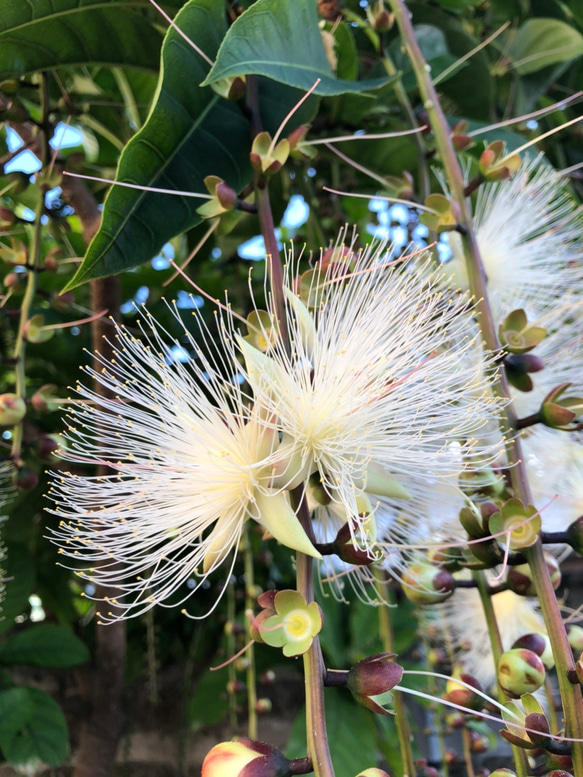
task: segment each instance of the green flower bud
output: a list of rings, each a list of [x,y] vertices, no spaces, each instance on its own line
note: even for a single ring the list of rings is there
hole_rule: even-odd
[[[524,648],[537,654],[541,659],[547,670],[554,668],[554,660],[551,647],[550,640],[546,634],[536,633],[532,633],[523,636],[518,639],[512,644],[511,648]]]
[[[581,428],[581,417],[583,414],[583,398],[574,396],[563,396],[572,383],[565,383],[552,390],[544,399],[539,412],[541,422],[552,428],[568,431],[577,430]]]
[[[524,649],[512,649],[502,654],[497,663],[497,676],[498,684],[505,693],[512,698],[519,698],[524,694],[533,692],[543,685],[546,674],[543,662],[534,652]]]
[[[359,773],[356,777],[390,777],[388,773],[381,769],[374,767],[365,770]]]
[[[290,152],[290,142],[285,138],[281,140],[274,146],[272,146],[272,139],[268,132],[261,132],[254,139],[250,155],[250,160],[253,167],[256,171],[264,175],[271,175],[279,171],[283,166],[287,160]]]
[[[583,555],[583,515],[574,521],[568,528],[566,532],[566,541],[574,551],[580,555]]]
[[[583,651],[583,628],[579,626],[571,624],[568,624],[566,628],[567,632],[568,640],[570,645],[575,652],[579,652]]]
[[[12,393],[0,394],[0,426],[13,426],[20,423],[23,419],[26,413],[26,405],[23,399],[17,395]]]
[[[230,101],[237,101],[245,94],[246,88],[246,75],[240,76],[226,77],[216,81],[211,84],[211,88],[220,96]]]
[[[41,344],[50,340],[54,335],[54,329],[45,329],[45,320],[43,314],[36,314],[27,321],[24,327],[24,335],[27,341],[34,344]]]
[[[480,157],[478,165],[481,175],[488,181],[499,181],[507,179],[513,176],[519,168],[521,163],[521,159],[519,154],[505,154],[505,145],[503,141],[492,141],[486,148]]]
[[[431,565],[426,562],[416,562],[409,566],[402,575],[402,583],[403,591],[408,600],[416,604],[425,605],[443,601],[453,594],[455,581],[451,573],[446,570]]]

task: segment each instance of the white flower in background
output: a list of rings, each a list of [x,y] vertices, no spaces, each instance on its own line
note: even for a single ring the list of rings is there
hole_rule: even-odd
[[[331,264],[325,277],[315,276],[309,296],[314,304],[310,311],[293,292],[294,262],[287,269],[285,281],[286,315],[291,344],[290,354],[280,339],[264,354],[247,343],[241,343],[249,378],[257,402],[264,408],[263,418],[272,418],[305,477],[317,471],[329,499],[361,526],[370,518],[361,516],[358,499],[369,493],[373,508],[379,496],[400,502],[429,489],[428,481],[459,474],[459,461],[465,469],[479,468],[499,455],[498,444],[477,441],[499,409],[490,392],[490,379],[484,376],[484,361],[467,357],[474,347],[472,308],[464,297],[448,292],[441,271],[430,273],[428,259],[419,267],[390,262],[391,247],[381,242],[355,254],[343,247],[341,276],[338,264]],[[415,519],[422,522],[426,519],[421,509]],[[455,443],[459,452],[452,458],[451,447]]]
[[[137,615],[171,597],[183,582],[191,585],[185,601],[237,546],[246,520],[255,520],[287,547],[319,557],[300,524],[284,491],[272,487],[273,474],[282,465],[277,432],[259,418],[237,381],[239,365],[229,341],[230,317],[225,316],[221,347],[210,347],[204,354],[188,332],[183,333],[197,357],[185,364],[176,360],[160,326],[145,311],[146,325],[141,325],[143,337],[138,338],[118,327],[113,345],[116,354],[111,361],[98,355],[99,369],[85,369],[87,374],[110,392],[108,399],[83,386],[78,387],[79,400],[70,413],[65,458],[76,470],[54,473],[51,495],[60,524],[50,538],[60,546],[60,552],[85,565],[80,574],[91,584],[112,588],[113,610],[99,613],[102,621]],[[79,465],[106,465],[111,475],[77,475]],[[211,340],[201,320],[197,318],[202,338]]]
[[[522,439],[523,452],[534,503],[541,512],[542,526],[545,531],[562,531],[567,529],[570,524],[583,514],[583,448],[581,434],[554,430],[538,426]]]
[[[443,634],[444,641],[454,648],[457,661],[487,689],[496,683],[496,672],[488,629],[479,594],[476,589],[457,588],[452,597],[443,602],[423,609],[422,617]],[[509,590],[494,594],[491,599],[501,638],[503,650],[509,650],[515,641],[526,634],[535,633],[546,634],[546,628],[535,599],[520,596]]]
[[[524,307],[530,320],[557,306],[557,300],[573,290],[581,281],[581,259],[583,255],[583,217],[577,202],[570,193],[564,179],[540,156],[534,159],[524,159],[520,168],[512,179],[483,185],[478,192],[474,216],[477,242],[484,264],[490,301],[496,322],[500,322],[512,310]],[[461,288],[468,289],[468,280],[459,236],[452,232],[449,239],[454,256],[447,266],[453,273]]]

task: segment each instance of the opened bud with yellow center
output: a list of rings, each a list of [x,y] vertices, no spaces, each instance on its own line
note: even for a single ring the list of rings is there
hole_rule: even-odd
[[[250,160],[253,167],[256,171],[264,175],[271,175],[279,171],[288,159],[290,152],[290,143],[288,139],[284,138],[274,145],[271,137],[268,132],[261,132],[255,137],[250,154]]]
[[[500,326],[499,331],[500,342],[509,353],[516,354],[522,354],[531,350],[541,343],[548,333],[543,327],[529,325],[527,315],[524,309],[518,309],[511,312]]]
[[[552,390],[544,399],[539,413],[540,421],[546,425],[552,428],[568,431],[575,431],[581,428],[583,416],[583,397],[571,396],[563,396],[572,383],[565,383]]]
[[[455,583],[453,576],[450,572],[442,568],[434,566],[426,562],[417,562],[412,564],[406,569],[401,578],[403,591],[407,599],[415,604],[426,605],[442,602],[453,594]]]
[[[245,739],[236,741],[220,743],[212,748],[205,758],[202,767],[201,777],[287,777],[291,774],[290,769],[290,763],[278,749],[264,743]]]
[[[347,686],[357,701],[370,710],[381,715],[391,715],[394,713],[385,707],[392,702],[391,690],[399,683],[403,675],[403,668],[394,662],[395,654],[379,653],[368,657],[354,664],[348,672]]]
[[[494,141],[487,146],[480,157],[478,164],[481,175],[488,181],[499,181],[507,179],[513,176],[519,168],[521,163],[521,159],[519,154],[505,154],[505,145],[503,141]]]
[[[454,200],[450,200],[444,195],[435,193],[428,196],[425,200],[425,206],[430,210],[424,212],[420,215],[419,220],[422,224],[432,231],[439,233],[456,229],[459,223],[460,215],[459,205]]]
[[[525,694],[534,692],[544,684],[546,674],[544,665],[540,657],[530,650],[523,649],[512,649],[502,654],[497,663],[497,679],[500,687],[510,698],[519,698]]]
[[[41,344],[50,340],[54,335],[54,329],[49,329],[45,328],[45,320],[43,314],[36,314],[27,321],[24,327],[24,335],[27,341],[34,344]]]
[[[258,597],[258,603],[266,609],[256,619],[256,629],[260,635],[261,641],[270,646],[283,648],[283,654],[288,657],[301,655],[309,649],[314,639],[322,628],[322,614],[319,606],[315,601],[308,604],[304,598],[299,592],[292,590],[285,590],[276,592],[270,591]]]
[[[505,503],[499,512],[491,516],[489,520],[489,527],[491,534],[497,535],[497,541],[505,548],[507,543],[512,551],[522,550],[535,544],[539,535],[541,527],[541,519],[537,509],[532,505],[525,506],[520,499],[512,498]]]
[[[13,426],[20,423],[23,419],[26,413],[26,405],[23,399],[19,396],[13,393],[0,394],[0,426]]]
[[[531,570],[529,564],[521,564],[510,568],[507,575],[507,583],[509,588],[518,595],[531,597],[536,596],[536,587],[533,580]],[[556,558],[549,553],[545,552],[545,561],[551,582],[555,590],[560,586],[562,577],[560,567]]]
[[[451,678],[446,682],[446,692],[447,700],[457,705],[476,711],[481,710],[484,706],[485,702],[484,698],[466,686],[470,686],[478,691],[482,691],[482,686],[476,678],[457,667],[455,668]]]

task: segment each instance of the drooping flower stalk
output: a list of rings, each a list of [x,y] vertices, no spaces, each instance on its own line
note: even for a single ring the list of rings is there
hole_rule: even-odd
[[[452,196],[459,208],[463,250],[465,255],[470,288],[477,301],[481,328],[486,347],[493,353],[498,351],[499,345],[494,319],[490,308],[485,273],[464,191],[465,183],[450,137],[450,131],[424,58],[416,40],[409,12],[403,0],[389,0],[415,73],[420,91],[430,122]],[[579,687],[570,683],[566,674],[574,669],[573,658],[543,555],[542,545],[540,540],[526,551],[537,588],[537,592],[551,641],[565,713],[568,734],[575,737],[583,731],[583,700]],[[531,503],[530,489],[524,466],[520,440],[514,436],[515,420],[512,404],[508,403],[501,415],[501,432],[507,439],[507,454],[510,465],[510,476],[515,496],[527,504]],[[583,776],[583,743],[574,742],[572,755],[575,773]],[[501,373],[496,380],[495,389],[501,398],[511,398],[505,375]]]

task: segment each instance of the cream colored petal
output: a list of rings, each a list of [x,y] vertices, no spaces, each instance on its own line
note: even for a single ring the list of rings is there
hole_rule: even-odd
[[[238,541],[240,534],[240,528],[237,528],[238,521],[236,516],[232,514],[227,514],[218,520],[206,541],[208,543],[203,564],[203,572],[206,574],[220,565],[225,559],[234,546]]]
[[[256,496],[256,503],[259,513],[258,521],[277,541],[286,546],[310,556],[320,559],[321,555],[314,547],[305,532],[291,506],[285,493],[281,492],[267,495],[258,492]]]
[[[288,288],[284,288],[284,293],[295,315],[303,344],[309,356],[311,356],[313,352],[316,335],[316,329],[314,320],[308,309],[301,299]]]
[[[410,499],[411,495],[399,482],[396,478],[381,466],[373,462],[368,464],[366,471],[366,480],[363,485],[368,493],[389,498]]]

